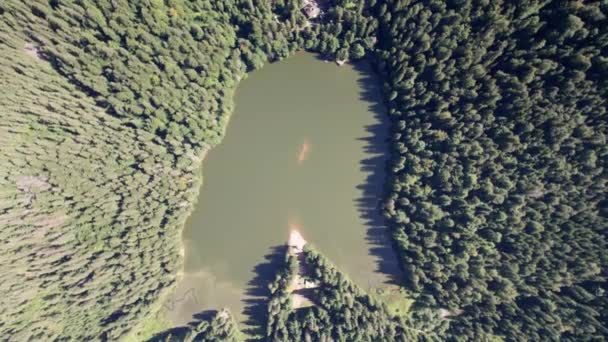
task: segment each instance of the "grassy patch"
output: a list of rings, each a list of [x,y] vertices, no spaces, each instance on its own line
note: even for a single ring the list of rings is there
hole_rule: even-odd
[[[133,342],[146,341],[155,335],[162,331],[167,330],[173,327],[173,324],[168,320],[161,315],[163,314],[157,314],[143,321],[140,326],[132,331],[124,340],[126,342]]]
[[[385,288],[378,288],[373,290],[374,296],[386,304],[389,312],[391,315],[404,317],[408,315],[411,307],[414,301],[413,299],[409,297],[406,291],[396,286],[392,286]]]

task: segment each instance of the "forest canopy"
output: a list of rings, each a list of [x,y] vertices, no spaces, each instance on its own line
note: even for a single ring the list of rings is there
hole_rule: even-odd
[[[375,295],[367,293],[354,283],[313,247],[307,245],[301,255],[297,257],[287,251],[284,264],[279,266],[275,280],[269,286],[271,293],[268,305],[267,332],[266,340],[273,341],[391,341],[438,340],[442,332],[447,328],[448,322],[440,319],[438,314],[426,308],[418,308],[405,315],[396,315],[387,308],[393,298]],[[305,277],[306,284],[311,284],[309,289],[293,291],[294,277]],[[295,296],[304,296],[300,293],[304,293],[310,305],[297,307]],[[308,274],[298,274],[301,268],[309,269]]]
[[[368,58],[380,75],[391,128],[390,157],[383,210],[405,275],[402,283],[422,310],[458,312],[432,329],[441,340],[603,340],[607,335],[608,201],[607,197],[608,6],[602,2],[556,1],[319,0],[320,15],[312,18],[299,0],[127,0],[29,1],[10,0],[0,3],[0,214],[0,322],[0,334],[13,340],[118,339],[126,336],[155,313],[181,266],[179,234],[201,183],[196,172],[206,152],[221,141],[230,114],[234,89],[247,72],[305,49],[339,61]],[[269,331],[271,339],[295,337],[293,329],[308,323],[310,336],[357,336],[350,319],[337,321],[345,306],[337,301],[322,308],[280,314]],[[349,283],[331,278],[318,294],[322,298],[342,295],[363,321],[373,312],[380,319],[360,332],[371,339],[381,332],[405,337],[404,323],[389,316]],[[319,255],[307,251],[307,259],[323,272],[335,272]],[[203,324],[199,330],[232,336],[234,327],[217,330]]]

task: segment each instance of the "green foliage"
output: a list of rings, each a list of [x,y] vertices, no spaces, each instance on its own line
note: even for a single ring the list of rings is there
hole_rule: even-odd
[[[0,217],[3,246],[0,256],[0,313],[3,323],[0,327],[0,334],[15,340],[45,340],[62,337],[83,340],[104,337],[114,339],[121,336],[150,310],[150,305],[158,299],[164,289],[174,283],[179,264],[179,229],[188,211],[188,203],[196,196],[199,180],[193,173],[195,165],[191,162],[181,169],[176,169],[170,152],[148,132],[123,126],[120,120],[104,113],[91,99],[61,77],[49,64],[37,57],[36,50],[11,28],[16,22],[5,14],[0,27],[0,62],[2,115],[0,161]],[[183,180],[188,187],[180,188],[174,180]]]
[[[363,291],[338,270],[326,259],[312,248],[306,247],[300,262],[305,264],[305,269],[309,270],[305,276],[308,282],[314,284],[313,288],[306,290],[314,305],[310,307],[293,308],[291,299],[294,294],[290,285],[296,273],[294,263],[297,263],[294,256],[288,255],[285,263],[279,270],[276,279],[270,286],[272,293],[268,310],[269,314],[267,330],[267,340],[275,341],[407,341],[416,339],[431,340],[438,340],[440,332],[447,328],[447,321],[440,320],[438,316],[424,310],[412,315],[393,315],[385,301]],[[418,318],[425,316],[424,321]]]
[[[407,317],[410,313],[410,309],[415,301],[402,289],[398,287],[389,287],[387,288],[380,288],[375,290],[375,293],[372,294],[379,300],[385,303],[388,311],[390,315]]]
[[[186,326],[174,328],[159,333],[146,341],[151,342],[237,342],[243,340],[239,331],[237,325],[229,311],[226,308],[221,311],[215,312],[210,318],[195,321]]]
[[[270,29],[271,8],[249,13],[235,3],[203,1],[87,1],[71,2],[43,1],[25,2],[13,0],[0,4],[1,89],[0,100],[2,111],[0,162],[0,219],[4,246],[0,262],[2,334],[18,340],[72,339],[77,340],[120,339],[144,317],[150,317],[181,266],[179,235],[201,181],[197,170],[206,151],[221,140],[232,104],[232,92],[247,68],[260,68],[267,56],[286,55],[297,47],[281,34],[294,38],[288,23],[276,24],[276,37],[271,37],[274,49],[266,49],[270,41],[252,42],[246,28],[234,25],[241,17],[256,28]]]
[[[312,308],[292,310],[286,285],[294,270],[285,270],[274,283],[268,332],[273,339],[405,339],[420,333],[452,340],[600,340],[608,334],[607,266],[608,254],[607,144],[608,6],[599,2],[494,2],[415,0],[321,1],[322,16],[307,20],[297,0],[11,1],[0,3],[0,219],[3,248],[0,252],[0,334],[15,340],[114,340],[125,336],[144,317],[149,317],[180,269],[179,234],[201,181],[196,172],[206,151],[220,142],[231,110],[233,89],[246,72],[305,48],[339,60],[372,57],[382,78],[392,125],[391,156],[384,209],[410,290],[417,298],[416,307],[407,318],[398,318],[378,300],[361,291],[312,250],[306,252],[307,262],[318,271],[312,276],[323,285],[313,292],[317,302]],[[234,330],[216,319],[196,329],[216,339],[232,337]],[[437,320],[440,307],[450,315]]]
[[[602,61],[606,51],[607,7],[598,3],[553,2],[389,1],[376,8],[380,22],[380,49],[376,50],[379,69],[384,76],[388,103],[393,122],[391,174],[385,212],[390,221],[410,289],[421,293],[422,299],[430,305],[464,312],[453,319],[448,336],[479,341],[497,335],[509,340],[600,340],[608,334],[606,287],[607,248],[606,183],[607,129],[606,101],[608,93]]]

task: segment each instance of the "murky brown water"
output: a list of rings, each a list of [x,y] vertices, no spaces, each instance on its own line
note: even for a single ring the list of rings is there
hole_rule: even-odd
[[[168,317],[178,325],[191,320],[193,314],[206,310],[227,307],[242,321],[251,281],[262,271],[254,269],[275,246],[284,244],[291,228],[298,228],[305,238],[363,287],[378,286],[387,281],[386,275],[379,271],[378,257],[372,255],[373,239],[379,228],[374,209],[381,192],[384,142],[387,126],[381,123],[376,81],[364,63],[339,67],[332,63],[325,63],[309,53],[300,53],[282,62],[273,64],[253,73],[239,85],[235,99],[236,107],[223,142],[208,154],[203,167],[204,183],[195,209],[183,233],[186,254],[184,276],[167,308]]]

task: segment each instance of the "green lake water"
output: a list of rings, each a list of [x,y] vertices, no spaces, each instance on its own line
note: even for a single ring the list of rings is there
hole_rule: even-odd
[[[265,257],[277,246],[284,244],[292,228],[300,229],[301,234],[363,288],[378,287],[388,282],[394,266],[390,249],[382,240],[383,229],[376,207],[382,191],[387,129],[381,109],[377,82],[366,63],[339,67],[332,63],[327,63],[308,53],[299,53],[284,61],[268,65],[252,73],[239,85],[235,97],[236,108],[232,116],[223,142],[208,153],[203,168],[203,184],[197,203],[184,229],[185,264],[183,277],[165,306],[167,317],[177,325],[191,320],[194,314],[227,306],[242,323],[247,317],[246,310],[255,300],[256,288],[264,277],[272,274],[272,266]]]

